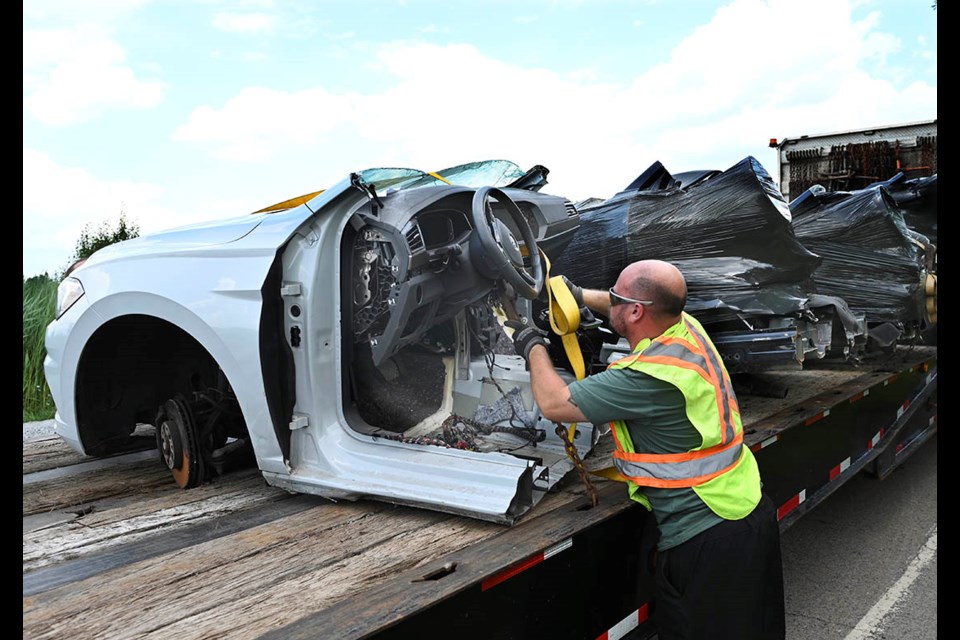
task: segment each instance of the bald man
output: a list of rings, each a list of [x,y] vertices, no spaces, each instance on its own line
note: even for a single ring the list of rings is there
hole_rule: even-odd
[[[761,492],[761,481],[755,457],[742,440],[743,429],[731,380],[716,349],[699,322],[684,311],[687,291],[683,275],[674,265],[653,259],[628,264],[609,291],[582,289],[567,282],[577,302],[607,317],[612,328],[629,342],[631,354],[613,363],[604,371],[567,385],[556,370],[539,331],[527,326],[514,333],[515,349],[528,361],[534,397],[544,417],[557,422],[610,423],[616,443],[614,465],[627,482],[629,496],[653,512],[660,534],[657,548],[655,621],[660,640],[697,639],[724,640],[783,639],[785,635],[783,582],[778,521],[774,504]]]

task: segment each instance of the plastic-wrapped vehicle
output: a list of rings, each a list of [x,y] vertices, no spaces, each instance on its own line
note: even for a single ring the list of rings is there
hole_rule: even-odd
[[[255,461],[269,485],[339,499],[370,498],[513,523],[573,466],[554,425],[542,419],[532,400],[524,361],[503,346],[502,315],[525,312],[543,287],[546,260],[559,254],[580,224],[576,207],[566,198],[540,193],[548,170],[538,165],[526,173],[510,162],[490,160],[436,172],[383,168],[356,172],[331,188],[233,219],[148,235],[102,249],[72,271],[59,287],[57,318],[47,329],[45,373],[57,407],[56,432],[79,452],[96,457],[155,447],[179,486],[189,489],[238,464]],[[598,436],[592,425],[579,424],[574,444],[582,457],[591,450]]]
[[[922,333],[936,326],[936,245],[926,236],[908,226],[905,207],[912,211],[911,220],[936,234],[936,177],[903,183],[901,173],[894,178],[856,191],[827,191],[821,186],[812,187],[804,192],[790,204],[796,236],[823,259],[813,277],[818,291],[843,298],[854,311],[866,316],[871,342],[881,347],[889,347],[895,342],[915,342],[922,339]]]
[[[579,202],[581,229],[552,266],[582,287],[606,288],[626,265],[637,259],[655,258],[673,262],[684,274],[688,287],[687,310],[705,325],[731,373],[744,373],[828,357],[845,359],[859,351],[864,343],[864,319],[851,311],[842,298],[817,291],[813,280],[822,260],[793,232],[791,211],[772,179],[755,158],[748,157],[726,170],[693,171],[673,174],[657,161],[611,198]],[[598,344],[599,333],[592,336],[593,351],[599,353],[608,347]]]

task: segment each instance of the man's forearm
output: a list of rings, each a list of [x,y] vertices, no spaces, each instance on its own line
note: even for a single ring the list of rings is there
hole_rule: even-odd
[[[586,418],[572,400],[567,384],[556,370],[546,348],[541,345],[537,345],[532,348],[529,355],[529,363],[532,387],[534,398],[543,416],[550,420],[558,422],[586,422]]]
[[[605,291],[589,289],[583,289],[582,293],[584,305],[594,312],[599,313],[607,317],[610,315],[610,306],[609,293]]]

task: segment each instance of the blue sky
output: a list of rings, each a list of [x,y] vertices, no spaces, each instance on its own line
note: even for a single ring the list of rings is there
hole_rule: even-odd
[[[376,166],[405,166],[432,170],[481,159],[506,158],[526,168],[539,163],[551,169],[546,191],[575,200],[613,195],[657,159],[670,170],[725,169],[752,155],[773,175],[778,167],[768,140],[937,118],[937,13],[931,0],[672,0],[446,0],[25,0],[23,7],[23,274],[55,273],[66,266],[83,226],[116,221],[122,212],[145,232],[246,214],[273,203],[330,186],[353,171]]]

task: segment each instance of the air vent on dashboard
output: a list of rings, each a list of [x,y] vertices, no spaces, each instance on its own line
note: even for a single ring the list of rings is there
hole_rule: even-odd
[[[575,217],[579,215],[575,205],[572,202],[568,201],[564,204],[568,217]]]
[[[407,231],[405,235],[409,249],[411,254],[421,250],[424,248],[424,242],[418,225],[415,222],[412,227]]]

